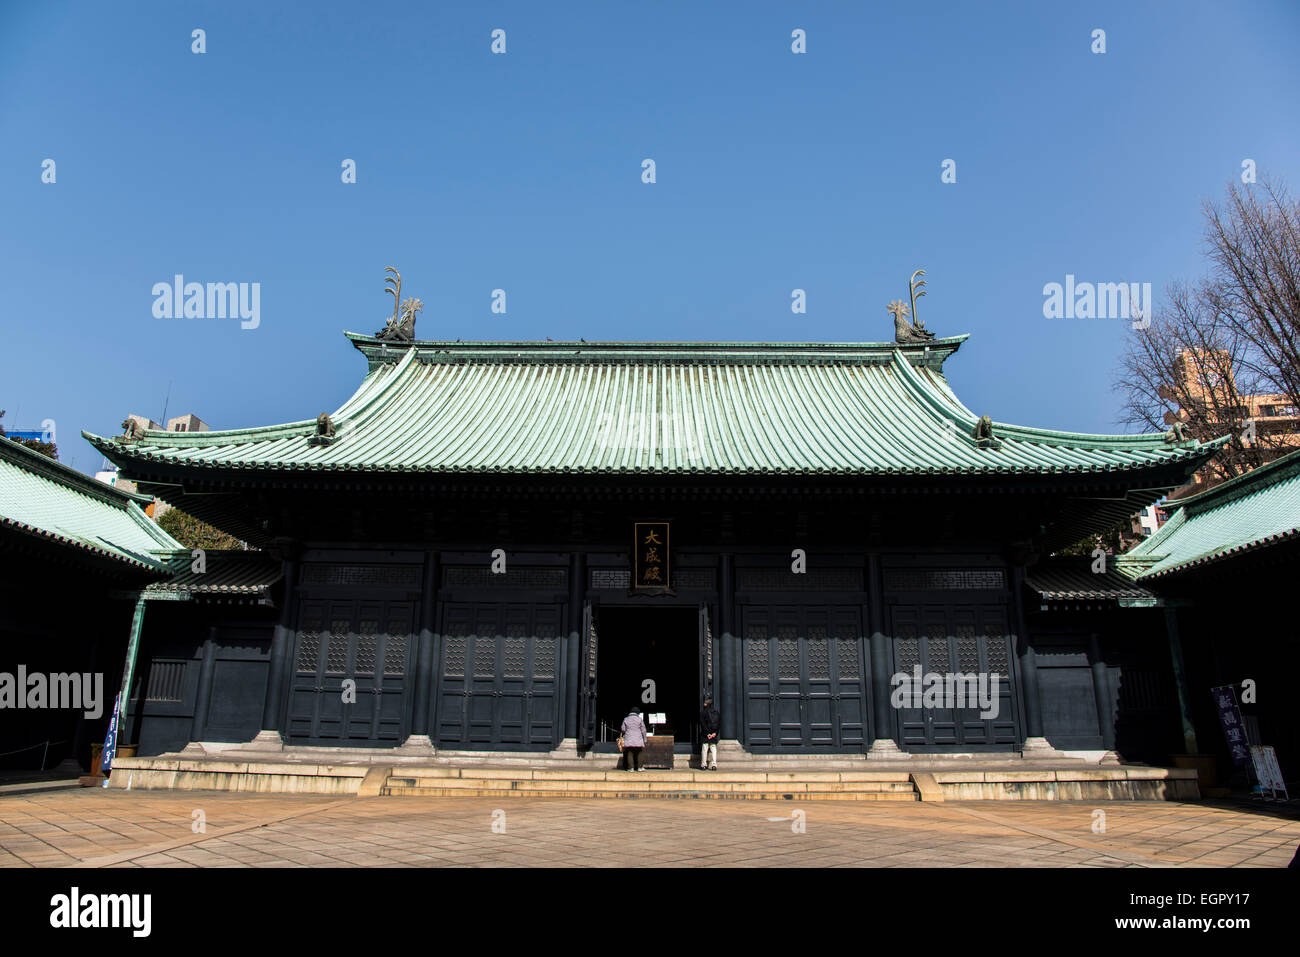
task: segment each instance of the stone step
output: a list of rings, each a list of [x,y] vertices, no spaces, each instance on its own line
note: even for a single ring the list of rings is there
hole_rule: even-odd
[[[617,798],[771,800],[897,801],[914,802],[920,799],[914,790],[902,791],[881,791],[797,792],[738,790],[734,791],[671,789],[592,789],[579,784],[571,790],[548,790],[532,788],[498,789],[387,786],[380,790],[381,795],[400,797],[507,797],[566,798]]]
[[[815,768],[760,769],[738,761],[717,772],[681,768],[637,773],[615,770],[612,760],[559,762],[564,766],[526,767],[515,763],[450,765],[435,755],[379,762],[374,754],[347,763],[332,752],[313,761],[296,752],[280,754],[179,754],[118,759],[108,783],[110,788],[377,796],[381,794],[573,796],[697,796],[851,800],[1069,800],[1073,801],[1140,800],[1198,801],[1197,770],[1130,765],[1081,766],[1076,762],[913,762],[907,768],[870,766],[864,761],[849,770],[822,763]]]
[[[643,775],[607,780],[575,780],[563,778],[530,779],[469,777],[459,778],[418,778],[399,773],[389,777],[384,786],[412,791],[428,792],[433,790],[460,793],[471,791],[495,792],[524,790],[551,793],[563,793],[576,791],[625,792],[687,792],[800,794],[815,793],[914,793],[915,789],[910,782],[885,781],[841,782],[836,781],[726,782],[654,781]]]
[[[751,783],[756,784],[794,782],[866,783],[874,782],[907,783],[911,779],[908,771],[720,771],[716,772],[649,770],[642,772],[590,769],[564,770],[546,769],[420,767],[399,767],[392,770],[393,777],[431,782],[452,779],[505,780],[622,781],[627,780],[688,783],[708,785],[723,783]]]

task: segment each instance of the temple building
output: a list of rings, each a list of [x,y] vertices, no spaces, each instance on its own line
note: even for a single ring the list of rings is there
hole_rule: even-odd
[[[117,694],[129,637],[137,624],[137,598],[149,585],[169,578],[168,558],[189,552],[144,513],[151,500],[103,483],[11,439],[0,436],[0,769],[48,770],[65,761],[90,768],[92,744],[103,740]]]
[[[1107,437],[1002,424],[965,407],[944,376],[967,337],[938,338],[896,315],[893,343],[477,342],[415,340],[412,310],[374,336],[348,333],[367,370],[353,397],[317,419],[249,429],[178,432],[129,427],[124,437],[85,436],[141,489],[246,541],[258,552],[212,555],[206,571],[150,586],[151,593],[192,599],[149,603],[125,736],[145,755],[179,751],[192,742],[246,742],[250,748],[316,747],[583,755],[611,749],[621,718],[635,705],[658,719],[683,750],[695,743],[701,698],[711,694],[721,713],[722,754],[818,754],[880,757],[932,753],[1078,754],[1164,762],[1183,740],[1165,621],[1151,592],[1126,577],[1050,560],[1049,554],[1120,521],[1188,480],[1218,446],[1167,434]],[[947,676],[947,697],[924,697],[922,681]],[[1061,609],[1090,607],[1086,625]]]
[[[1274,746],[1282,773],[1294,776],[1300,768],[1300,730],[1295,722],[1293,681],[1300,670],[1300,643],[1296,639],[1296,614],[1287,597],[1300,576],[1300,451],[1295,451],[1235,478],[1175,502],[1177,510],[1158,532],[1118,559],[1118,565],[1137,587],[1157,592],[1166,608],[1167,629],[1180,652],[1185,687],[1192,691],[1182,710],[1184,752],[1202,752],[1215,757],[1221,774],[1234,767],[1238,782],[1245,780],[1251,746]],[[1240,701],[1244,727],[1240,736],[1221,726],[1209,689],[1231,687]]]

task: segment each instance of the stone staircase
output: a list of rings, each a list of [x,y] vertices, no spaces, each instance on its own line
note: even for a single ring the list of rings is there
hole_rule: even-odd
[[[743,771],[649,770],[638,772],[611,770],[420,767],[393,769],[378,790],[379,795],[444,797],[660,798],[869,801],[918,801],[922,796],[907,771]]]
[[[677,768],[636,773],[617,770],[618,755],[557,751],[543,754],[439,751],[300,748],[271,751],[225,746],[211,752],[195,743],[181,753],[117,759],[108,785],[110,789],[159,789],[376,796],[523,796],[563,798],[636,797],[872,801],[1017,800],[1199,800],[1196,770],[1127,764],[1095,764],[1067,756],[1030,760],[1015,755],[903,756],[905,760],[871,760],[863,755],[762,755],[719,753],[723,771],[709,772],[689,768],[684,754],[677,757]]]

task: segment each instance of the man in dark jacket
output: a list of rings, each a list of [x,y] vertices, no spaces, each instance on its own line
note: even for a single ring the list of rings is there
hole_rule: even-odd
[[[706,697],[700,714],[700,722],[703,741],[701,759],[701,768],[716,771],[717,746],[720,724],[720,718],[718,710],[714,707],[711,697]]]

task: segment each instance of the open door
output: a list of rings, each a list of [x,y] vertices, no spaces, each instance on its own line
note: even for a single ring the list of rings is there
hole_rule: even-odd
[[[713,698],[716,708],[717,702],[714,685],[713,650],[708,604],[701,601],[699,608],[699,673],[700,707],[706,697]]]
[[[580,637],[581,687],[581,699],[578,743],[580,747],[588,747],[595,743],[598,725],[597,708],[597,671],[598,639],[596,610],[589,601],[584,602],[582,632]]]

